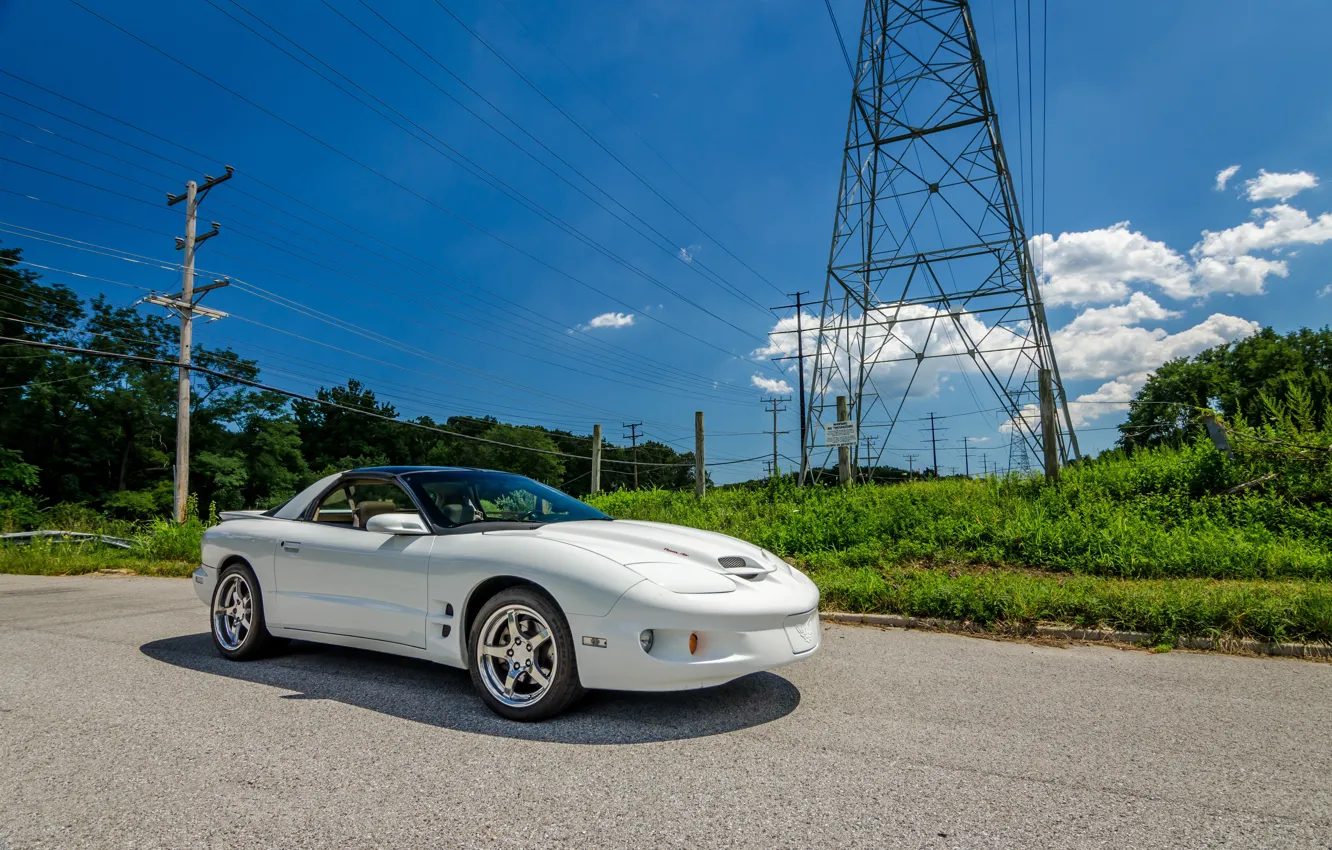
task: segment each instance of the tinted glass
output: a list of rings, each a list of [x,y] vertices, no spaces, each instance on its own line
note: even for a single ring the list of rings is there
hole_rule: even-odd
[[[408,494],[395,484],[379,481],[346,482],[329,493],[321,500],[314,517],[315,522],[342,525],[355,528],[363,528],[368,519],[378,514],[403,512],[417,514],[417,509]]]
[[[451,470],[410,474],[405,478],[436,523],[451,527],[477,522],[507,522],[544,523],[586,520],[610,520],[608,516],[575,498],[525,477],[502,472]]]

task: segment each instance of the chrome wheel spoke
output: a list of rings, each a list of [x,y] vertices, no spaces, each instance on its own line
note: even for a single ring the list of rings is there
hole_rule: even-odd
[[[553,683],[558,667],[558,657],[552,630],[541,614],[527,605],[515,602],[501,607],[488,616],[481,629],[475,651],[482,685],[493,698],[506,705],[514,707],[529,706],[545,697]]]
[[[525,671],[530,679],[543,688],[550,686],[550,678],[535,665]]]
[[[504,645],[482,645],[480,654],[484,657],[489,657],[507,661],[508,644]]]
[[[526,640],[527,645],[534,651],[551,638],[551,633],[549,629],[543,626],[539,632]]]

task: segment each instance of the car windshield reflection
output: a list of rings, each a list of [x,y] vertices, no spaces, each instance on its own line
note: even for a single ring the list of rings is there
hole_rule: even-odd
[[[477,523],[551,523],[592,520],[611,520],[609,516],[579,500],[548,486],[520,475],[482,470],[438,470],[407,475],[405,479],[434,522],[445,527],[456,527]]]

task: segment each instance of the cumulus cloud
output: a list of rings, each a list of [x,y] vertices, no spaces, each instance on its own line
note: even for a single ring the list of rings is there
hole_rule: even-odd
[[[1323,286],[1317,293],[1317,296],[1321,298],[1332,294],[1332,284]]]
[[[678,252],[678,257],[686,263],[692,263],[696,255],[702,246],[696,244],[692,244],[685,247],[681,247]]]
[[[1112,325],[1094,319],[1089,323],[1079,324],[1078,319],[1052,333],[1052,343],[1064,380],[1091,379],[1108,379],[1151,370],[1172,359],[1193,355],[1205,349],[1248,337],[1260,328],[1259,323],[1220,313],[1215,313],[1192,327],[1171,334],[1162,328],[1149,329],[1128,324]]]
[[[580,328],[584,330],[600,328],[617,328],[630,326],[634,325],[635,314],[629,314],[614,312],[607,312],[594,317]]]
[[[1312,173],[1304,171],[1285,173],[1272,173],[1260,168],[1258,177],[1247,180],[1244,184],[1246,197],[1251,201],[1274,200],[1285,201],[1302,191],[1318,187],[1318,178]],[[1220,174],[1217,181],[1220,183]]]
[[[1051,306],[1113,302],[1128,296],[1130,283],[1150,283],[1171,294],[1189,292],[1190,269],[1186,258],[1162,243],[1130,229],[1129,222],[1123,221],[1106,228],[1083,232],[1063,233],[1057,238],[1042,233],[1031,240],[1030,251],[1039,272],[1044,300]]]
[[[1141,292],[1135,292],[1125,304],[1101,308],[1091,308],[1083,311],[1068,325],[1063,328],[1063,332],[1083,332],[1096,331],[1134,325],[1147,320],[1155,321],[1179,317],[1182,313],[1165,309],[1155,300]]]
[[[757,374],[751,375],[751,381],[754,386],[770,394],[788,394],[792,392],[792,387],[784,380],[770,378]]]
[[[1195,266],[1195,294],[1226,292],[1242,294],[1263,294],[1266,279],[1271,276],[1286,277],[1289,271],[1285,261],[1252,256],[1254,251],[1278,251],[1295,245],[1320,244],[1332,240],[1332,213],[1325,213],[1312,219],[1307,212],[1285,204],[1253,209],[1251,221],[1220,231],[1203,231],[1202,238],[1191,251]]]
[[[1240,169],[1240,165],[1231,165],[1217,172],[1215,180],[1215,189],[1218,191],[1223,191],[1229,181]]]

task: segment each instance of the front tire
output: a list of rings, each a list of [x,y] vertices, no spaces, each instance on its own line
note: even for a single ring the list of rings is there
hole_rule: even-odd
[[[584,690],[579,682],[572,633],[559,607],[544,593],[532,587],[519,586],[502,591],[487,601],[473,621],[469,637],[469,670],[473,684],[487,706],[505,718],[526,722],[544,720],[561,712],[583,695]]]
[[[215,647],[221,656],[230,660],[248,660],[259,657],[276,647],[277,641],[267,630],[264,616],[263,603],[258,582],[251,568],[243,563],[236,563],[225,568],[221,573],[214,591],[210,611],[211,631]]]

